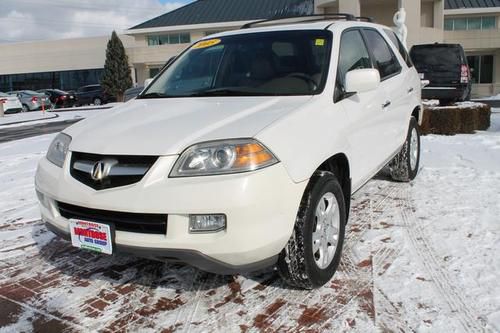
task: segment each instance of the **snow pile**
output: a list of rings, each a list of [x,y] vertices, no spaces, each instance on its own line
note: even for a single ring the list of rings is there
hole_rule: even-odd
[[[485,105],[484,103],[468,101],[461,102],[457,102],[451,105],[440,106],[440,104],[439,100],[424,100],[423,99],[422,104],[425,108],[432,109],[439,108],[452,109],[450,108],[457,109],[455,108],[464,109],[482,107]]]

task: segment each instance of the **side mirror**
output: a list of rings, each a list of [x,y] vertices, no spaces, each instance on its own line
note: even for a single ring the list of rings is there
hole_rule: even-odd
[[[346,93],[360,93],[375,90],[379,86],[381,81],[379,71],[375,69],[358,69],[350,71],[346,74],[345,83],[345,89]]]
[[[144,83],[144,87],[147,88],[151,83],[154,79],[155,78],[150,78],[146,79]]]

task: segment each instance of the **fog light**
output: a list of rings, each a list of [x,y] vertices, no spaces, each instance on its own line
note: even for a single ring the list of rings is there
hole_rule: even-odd
[[[43,207],[48,208],[49,208],[49,204],[48,199],[45,195],[37,190],[36,189],[36,193],[39,201]]]
[[[214,214],[212,215],[190,215],[189,230],[190,233],[209,233],[221,231],[226,229],[226,216],[222,214]]]

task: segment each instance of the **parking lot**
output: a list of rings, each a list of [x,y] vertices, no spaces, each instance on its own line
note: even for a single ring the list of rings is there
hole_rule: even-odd
[[[243,276],[221,276],[205,273],[185,265],[160,263],[134,257],[99,255],[71,248],[71,244],[53,236],[40,221],[33,184],[35,167],[54,135],[39,136],[0,144],[0,265],[0,332],[23,331],[89,331],[194,332],[349,331],[369,332],[373,331],[472,332],[500,330],[500,302],[498,245],[500,241],[499,217],[500,177],[498,169],[500,145],[500,117],[494,113],[492,128],[487,132],[449,137],[429,136],[423,139],[423,158],[420,176],[410,184],[390,182],[383,172],[354,195],[342,263],[334,278],[323,288],[313,291],[294,290],[286,286],[272,269]]]

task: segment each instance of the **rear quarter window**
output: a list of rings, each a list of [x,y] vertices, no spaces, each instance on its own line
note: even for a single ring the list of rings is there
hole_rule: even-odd
[[[407,51],[406,48],[399,39],[394,31],[388,29],[384,29],[385,32],[391,41],[398,50],[401,56],[404,60],[407,66],[409,67],[413,67],[413,63],[410,56]]]
[[[376,68],[379,70],[381,79],[383,80],[395,75],[400,72],[402,68],[399,62],[386,41],[378,31],[371,29],[364,29],[363,31],[366,39],[366,43],[369,50],[371,51]]]

